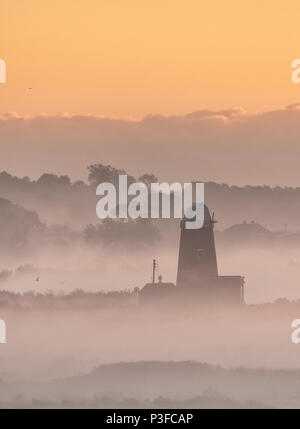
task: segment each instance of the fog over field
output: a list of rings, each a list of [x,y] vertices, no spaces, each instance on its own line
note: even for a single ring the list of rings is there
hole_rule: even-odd
[[[0,284],[2,289],[23,293],[28,291],[41,292],[51,290],[56,293],[69,293],[78,288],[88,292],[97,290],[106,291],[139,288],[151,280],[153,256],[158,259],[158,273],[162,276],[164,281],[176,282],[178,255],[179,230],[176,241],[172,247],[165,246],[160,243],[142,251],[134,249],[129,252],[124,249],[114,249],[77,244],[71,247],[56,248],[52,246],[39,249],[34,255],[2,258],[2,266],[4,271],[0,277]],[[271,302],[279,298],[286,298],[291,300],[300,299],[300,267],[299,248],[294,246],[283,250],[257,247],[248,248],[240,247],[233,249],[222,244],[222,246],[217,242],[217,252],[219,273],[223,275],[240,275],[245,276],[245,299],[247,303],[256,303]]]
[[[225,310],[221,307],[168,308],[144,310],[133,305],[127,307],[111,308],[60,309],[9,311],[2,311],[8,326],[8,342],[1,352],[1,368],[0,405],[34,407],[33,399],[41,401],[39,406],[48,406],[52,403],[68,407],[73,402],[73,406],[101,406],[101,400],[109,406],[117,406],[120,401],[126,408],[126,400],[145,401],[157,400],[158,406],[164,406],[164,398],[168,401],[177,401],[177,406],[184,406],[185,402],[203,396],[207,399],[196,406],[211,407],[218,406],[216,399],[222,399],[219,406],[251,406],[251,401],[274,407],[299,407],[299,370],[298,346],[292,343],[290,321],[299,314],[300,305],[282,304]],[[103,367],[96,378],[91,372],[100,365],[129,361],[127,366],[115,366],[108,370]],[[172,362],[191,361],[210,364],[200,365],[183,364],[175,366]],[[142,361],[154,361],[144,368]],[[166,362],[159,370],[158,361]],[[219,367],[215,372],[210,365]]]

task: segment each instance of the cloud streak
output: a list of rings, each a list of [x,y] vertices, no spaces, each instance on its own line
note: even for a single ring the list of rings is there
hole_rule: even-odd
[[[23,117],[14,113],[6,114],[0,117],[0,170],[6,170],[19,176],[26,175],[35,178],[46,171],[61,174],[67,173],[74,179],[86,179],[86,168],[89,164],[98,162],[124,168],[130,173],[136,176],[148,171],[167,181],[210,180],[240,185],[251,184],[286,185],[297,186],[300,180],[299,163],[298,158],[300,154],[300,103],[295,103],[282,109],[249,115],[241,108],[217,111],[205,110],[194,112],[181,116],[150,115],[142,119],[109,117],[98,115],[80,115],[74,116],[65,113],[57,116],[42,115]]]

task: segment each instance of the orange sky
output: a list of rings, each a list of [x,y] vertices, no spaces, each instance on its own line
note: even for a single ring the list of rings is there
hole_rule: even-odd
[[[152,113],[181,114],[200,109],[220,109],[235,106],[242,106],[250,112],[279,108],[300,100],[300,85],[291,83],[291,63],[294,58],[300,58],[299,18],[300,4],[298,0],[151,0],[0,0],[0,57],[7,61],[7,84],[0,87],[0,113],[14,111],[24,114],[68,112],[140,117]],[[33,86],[32,92],[26,89]]]

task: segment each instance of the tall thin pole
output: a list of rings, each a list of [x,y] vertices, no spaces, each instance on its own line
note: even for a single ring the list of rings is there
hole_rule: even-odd
[[[156,269],[157,263],[156,259],[153,259],[153,264],[152,279],[152,283],[155,283],[155,279]]]

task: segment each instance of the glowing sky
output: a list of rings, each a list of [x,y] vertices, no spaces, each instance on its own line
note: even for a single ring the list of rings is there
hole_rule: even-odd
[[[0,0],[0,57],[7,61],[7,84],[0,87],[0,113],[14,111],[25,114],[69,112],[77,114],[90,112],[108,115],[140,117],[152,113],[181,114],[200,109],[218,109],[242,106],[249,112],[275,109],[300,100],[300,86],[291,83],[291,63],[294,58],[300,58],[299,29],[300,4],[298,0],[151,0]]]

